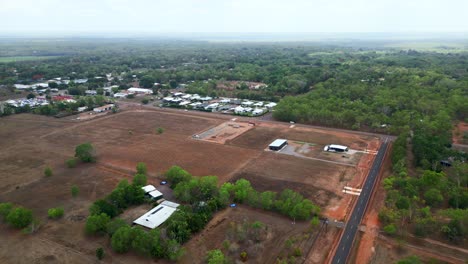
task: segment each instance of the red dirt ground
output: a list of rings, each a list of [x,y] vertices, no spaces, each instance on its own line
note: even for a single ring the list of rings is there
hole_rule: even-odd
[[[0,263],[87,263],[95,261],[94,252],[97,247],[104,247],[106,254],[105,263],[152,263],[154,261],[130,254],[119,255],[111,252],[107,237],[89,237],[84,234],[84,217],[88,215],[88,207],[95,200],[108,194],[122,178],[130,179],[137,162],[147,162],[150,183],[156,183],[159,175],[173,165],[179,165],[195,175],[218,175],[220,182],[231,181],[243,176],[252,181],[253,186],[260,191],[269,190],[280,192],[287,187],[298,191],[324,208],[324,215],[338,218],[346,214],[341,210],[331,211],[345,199],[341,190],[346,183],[358,185],[361,180],[360,173],[367,169],[365,160],[361,161],[364,165],[355,168],[262,151],[273,139],[280,137],[319,144],[335,143],[348,145],[355,149],[364,149],[367,142],[377,142],[376,137],[313,128],[297,127],[291,130],[288,125],[276,123],[264,123],[224,144],[211,143],[192,139],[192,135],[227,121],[227,117],[171,111],[145,110],[138,109],[109,115],[85,121],[78,121],[71,117],[61,119],[25,114],[16,115],[0,119],[0,138],[9,139],[0,141],[0,181],[0,202],[10,201],[32,209],[34,213],[44,224],[34,235],[23,235],[19,232],[0,224],[0,234],[8,243],[0,243]],[[298,227],[308,223],[296,223],[294,231],[285,231],[289,220],[271,213],[250,209],[238,210],[252,216],[252,220],[272,221],[274,240],[282,241],[283,233],[303,232]],[[75,146],[84,142],[92,142],[98,153],[98,164],[80,165],[74,169],[65,168],[64,161],[73,155]],[[329,230],[324,237],[319,237],[311,253],[317,264],[323,257],[323,251],[336,236],[336,230]],[[53,222],[47,219],[47,209],[62,205],[65,209],[65,218]],[[48,178],[43,177],[43,170],[46,165],[52,167],[54,175]],[[70,188],[74,184],[80,188],[80,195],[76,198],[71,197]],[[280,246],[272,241],[265,252],[273,252]],[[210,228],[206,232],[205,241],[211,241]],[[158,127],[165,129],[161,135],[155,131]]]
[[[468,141],[463,139],[464,134],[467,133],[468,133],[468,123],[462,122],[460,122],[454,126],[453,133],[452,132],[453,138],[453,143],[456,144],[468,144]]]
[[[260,221],[267,226],[268,233],[265,241],[261,242],[256,252],[253,252],[253,244],[246,243],[240,244],[240,248],[236,252],[230,254],[238,256],[241,251],[246,251],[250,257],[248,263],[275,263],[277,258],[285,248],[285,241],[294,237],[304,239],[304,241],[294,246],[300,248],[302,252],[306,252],[311,245],[312,239],[312,235],[308,230],[310,225],[306,222],[296,222],[294,225],[289,218],[281,216],[275,213],[259,210],[244,206],[240,206],[234,209],[229,208],[217,213],[204,230],[195,236],[185,245],[188,252],[180,262],[183,263],[204,263],[204,258],[207,251],[214,249],[219,249],[228,254],[226,249],[223,248],[222,242],[230,237],[227,236],[227,231],[231,222],[235,222],[240,223],[246,220],[250,223],[256,221]],[[302,262],[302,260],[296,263]]]

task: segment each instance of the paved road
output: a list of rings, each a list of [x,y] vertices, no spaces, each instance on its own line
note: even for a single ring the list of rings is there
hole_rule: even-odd
[[[349,254],[353,244],[354,238],[358,229],[358,227],[362,219],[368,203],[370,199],[375,182],[379,173],[388,144],[388,138],[385,138],[383,143],[380,148],[376,156],[371,169],[368,175],[365,183],[362,189],[361,194],[358,199],[350,218],[346,224],[344,232],[339,243],[332,261],[333,264],[339,264],[346,263]]]

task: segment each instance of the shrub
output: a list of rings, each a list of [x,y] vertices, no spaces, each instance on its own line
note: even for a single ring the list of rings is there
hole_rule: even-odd
[[[164,129],[160,127],[157,128],[157,133],[160,134],[162,134],[164,131]]]
[[[52,169],[48,166],[44,169],[44,175],[47,177],[49,177],[53,175]]]
[[[68,168],[72,168],[76,167],[77,161],[77,159],[75,158],[71,158],[67,160],[66,163],[66,164]]]
[[[148,104],[149,102],[150,101],[146,98],[145,98],[140,101],[144,104]]]
[[[75,157],[79,158],[82,162],[95,162],[95,160],[96,160],[94,147],[89,143],[79,144],[75,149]]]
[[[102,260],[104,256],[104,251],[102,247],[100,247],[96,249],[96,257],[99,259],[97,260]]]
[[[222,264],[226,263],[225,257],[222,251],[218,249],[216,249],[207,252],[206,262],[209,264]]]
[[[395,225],[394,224],[390,224],[384,227],[384,232],[388,234],[389,235],[393,235],[395,234],[397,230]]]
[[[138,162],[136,167],[137,173],[138,174],[145,174],[146,176],[147,172],[147,168],[146,164],[142,162]]]
[[[28,209],[22,207],[18,207],[13,209],[8,213],[8,214],[6,218],[7,223],[16,228],[24,228],[28,226],[33,220],[33,218],[32,211]]]
[[[0,215],[5,221],[7,216],[13,208],[13,204],[9,203],[0,203]]]
[[[76,197],[79,193],[79,188],[75,185],[74,184],[71,188],[71,191],[72,197]]]
[[[56,207],[58,208],[52,208],[48,210],[48,217],[52,219],[56,219],[61,218],[64,214],[64,209],[60,207]]]

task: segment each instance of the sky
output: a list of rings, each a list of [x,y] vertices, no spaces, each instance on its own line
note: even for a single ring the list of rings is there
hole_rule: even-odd
[[[199,32],[209,33],[230,32],[246,33],[251,32],[279,33],[312,32],[453,32],[468,32],[468,0],[280,0],[130,0],[0,0],[0,33],[26,34],[46,32],[93,33],[130,33],[134,32],[155,34],[160,33],[176,33]]]

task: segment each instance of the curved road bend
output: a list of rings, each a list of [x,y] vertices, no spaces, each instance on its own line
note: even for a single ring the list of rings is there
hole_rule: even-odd
[[[346,263],[349,254],[352,247],[355,236],[357,232],[358,227],[362,219],[371,195],[376,180],[379,173],[388,144],[388,138],[385,138],[377,154],[362,190],[350,218],[346,224],[344,232],[341,238],[331,263],[336,264],[341,264]]]

